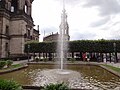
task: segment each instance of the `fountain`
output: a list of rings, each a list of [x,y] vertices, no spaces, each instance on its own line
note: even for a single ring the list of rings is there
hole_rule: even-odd
[[[68,34],[67,28],[68,26],[66,25],[68,25],[67,21],[67,17],[65,7],[65,1],[63,0],[63,8],[61,16],[61,19],[60,32],[58,40],[58,49],[57,47],[58,59],[60,59],[56,61],[60,61],[60,69],[56,69],[44,70],[40,72],[39,73],[38,75],[40,76],[36,79],[37,81],[38,82],[33,84],[36,85],[39,83],[39,85],[43,85],[51,83],[59,83],[63,82],[70,83],[71,79],[73,82],[73,80],[77,80],[79,78],[80,81],[81,76],[79,72],[75,71],[69,70],[64,69],[63,64],[66,59],[67,59],[66,57],[68,45],[67,43],[68,41],[68,36],[67,38]],[[42,81],[41,83],[39,82]]]
[[[11,78],[14,79],[24,85],[39,86],[43,86],[47,84],[54,83],[52,84],[64,82],[65,83],[71,88],[85,89],[92,90],[105,90],[109,89],[110,90],[112,87],[112,90],[120,85],[120,81],[119,77],[117,77],[113,75],[105,70],[99,67],[87,66],[84,67],[79,65],[74,66],[68,66],[69,70],[66,70],[64,66],[64,61],[66,60],[67,48],[68,46],[67,41],[69,40],[67,28],[68,26],[67,20],[67,16],[65,8],[65,1],[63,0],[63,8],[61,17],[60,34],[59,33],[58,47],[57,51],[60,63],[60,69],[49,69],[52,67],[48,65],[32,65],[27,68],[23,70],[11,73],[9,73],[4,76],[0,76],[0,78],[11,79]],[[106,81],[103,80],[107,79],[106,80]],[[71,68],[72,67],[74,68]],[[77,71],[74,71],[75,70]]]
[[[64,63],[67,59],[67,55],[68,43],[67,43],[69,39],[68,30],[67,31],[68,25],[67,20],[67,16],[65,8],[65,1],[63,0],[63,8],[61,16],[60,32],[58,39],[58,46],[57,50],[58,56],[57,55],[58,59],[57,57],[58,60],[56,61],[60,61],[60,69],[53,69],[41,70],[43,71],[36,73],[39,75],[37,75],[38,77],[34,80],[37,81],[32,84],[36,86],[43,86],[47,84],[53,83],[53,84],[57,83],[61,83],[63,82],[67,84],[68,84],[69,87],[74,88],[79,88],[88,89],[93,88],[93,85],[90,85],[90,83],[87,83],[81,76],[79,72],[71,70],[68,70],[64,69],[63,64],[64,66]],[[85,86],[89,86],[88,88]]]
[[[69,70],[65,69],[63,65],[64,65],[64,63],[67,59],[67,55],[68,43],[67,43],[69,39],[68,30],[67,31],[68,25],[67,20],[67,16],[65,8],[65,1],[63,0],[63,8],[61,16],[61,19],[60,32],[58,40],[58,46],[57,50],[58,56],[57,61],[60,61],[60,69],[51,69],[43,70],[37,73],[38,74],[36,79],[34,80],[37,81],[32,84],[36,86],[43,86],[47,84],[53,83],[53,84],[57,83],[61,83],[63,82],[67,84],[68,84],[69,87],[72,88],[90,89],[93,89],[93,86],[95,89],[95,86],[91,85],[86,81],[84,79],[79,72],[71,70]],[[97,86],[96,88],[98,89]],[[89,87],[86,87],[87,86]]]

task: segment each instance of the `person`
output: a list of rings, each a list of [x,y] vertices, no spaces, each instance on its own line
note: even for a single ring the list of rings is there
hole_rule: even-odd
[[[98,63],[100,59],[100,56],[97,52],[96,57]]]
[[[103,54],[103,62],[107,63],[105,62],[108,62],[106,60],[106,56],[107,55]]]
[[[86,53],[83,53],[82,56],[84,62],[86,59]]]
[[[87,53],[87,60],[89,63],[90,59],[90,55],[91,54]]]

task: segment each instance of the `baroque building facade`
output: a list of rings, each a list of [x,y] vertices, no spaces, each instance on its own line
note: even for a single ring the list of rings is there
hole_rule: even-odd
[[[24,47],[25,43],[32,40],[39,41],[39,30],[36,30],[33,28],[34,26],[33,20],[31,14],[32,8],[32,4],[33,0],[0,0],[0,58],[7,58],[12,57],[12,58],[25,56],[24,49]]]

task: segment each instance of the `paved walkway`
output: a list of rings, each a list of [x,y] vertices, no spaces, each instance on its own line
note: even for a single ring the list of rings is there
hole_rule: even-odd
[[[24,64],[28,63],[28,60],[18,60],[20,61],[13,61],[13,64]],[[31,60],[29,60],[29,61],[33,61]]]
[[[13,64],[25,64],[29,61],[25,60],[22,60],[18,61],[13,61]]]

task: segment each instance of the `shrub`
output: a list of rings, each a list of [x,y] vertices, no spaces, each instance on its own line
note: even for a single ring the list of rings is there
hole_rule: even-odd
[[[73,63],[74,61],[75,63],[75,59],[73,58],[68,59]]]
[[[6,61],[0,61],[0,69],[1,69],[6,65]]]
[[[22,85],[20,85],[14,81],[12,80],[4,80],[0,79],[0,90],[23,90],[21,86]]]
[[[57,60],[54,58],[51,60],[54,62]]]
[[[45,87],[41,90],[69,90],[68,86],[63,83],[59,83],[61,84],[51,84],[44,86]]]
[[[46,62],[49,60],[46,58],[44,58],[43,61]]]
[[[9,60],[7,60],[6,64],[8,68],[13,64],[13,61]]]
[[[36,59],[35,57],[35,61],[38,62],[39,60],[38,56]]]

